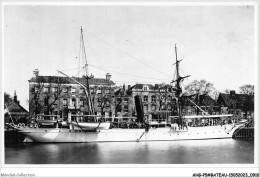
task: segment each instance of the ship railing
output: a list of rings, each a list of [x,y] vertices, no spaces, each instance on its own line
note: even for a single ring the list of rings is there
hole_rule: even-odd
[[[60,115],[49,115],[40,114],[36,115],[36,120],[60,120]]]
[[[77,119],[77,122],[108,122],[112,123],[114,127],[121,128],[128,128],[135,127],[139,128],[143,127],[142,123],[141,123],[137,121],[137,117],[126,116],[118,117],[109,116],[101,115],[71,115],[71,118],[73,118]]]

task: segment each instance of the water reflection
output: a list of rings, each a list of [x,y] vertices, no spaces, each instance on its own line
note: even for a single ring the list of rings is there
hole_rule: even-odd
[[[229,139],[214,139],[212,140],[197,140],[165,142],[126,142],[92,143],[70,143],[48,144],[36,144],[34,143],[9,146],[5,146],[5,163],[8,164],[208,164],[206,163],[221,164],[223,163],[228,164],[254,163],[254,141],[248,141]]]

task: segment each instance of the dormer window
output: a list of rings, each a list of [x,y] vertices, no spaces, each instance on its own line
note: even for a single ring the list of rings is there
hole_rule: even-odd
[[[143,89],[144,91],[148,91],[148,87],[146,86],[144,86]]]

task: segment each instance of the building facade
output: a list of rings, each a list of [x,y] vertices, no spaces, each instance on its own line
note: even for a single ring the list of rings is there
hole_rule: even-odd
[[[227,93],[220,93],[218,98],[217,101],[221,106],[222,108],[222,112],[233,114],[239,119],[243,118],[248,119],[255,117],[254,116],[254,96],[252,93],[251,95],[247,94],[238,94],[233,90],[231,90],[229,94]]]
[[[5,122],[6,123],[10,123],[14,122],[15,124],[22,123],[26,123],[28,119],[29,114],[27,110],[23,108],[20,104],[20,102],[17,97],[16,92],[14,92],[13,102],[9,104],[5,110],[5,116],[4,114]]]
[[[69,112],[72,115],[88,115],[89,111],[88,102],[86,98],[86,93],[85,88],[75,82],[71,79],[67,77],[51,76],[40,76],[38,70],[34,71],[35,76],[29,80],[29,107],[30,115],[34,116],[39,115],[55,115],[54,117],[62,118],[67,121]],[[115,110],[113,105],[115,85],[111,79],[111,75],[107,73],[106,78],[94,78],[92,75],[88,81],[86,77],[74,77],[77,81],[84,85],[89,85],[90,91],[90,97],[93,103],[95,115],[99,115],[112,116]]]

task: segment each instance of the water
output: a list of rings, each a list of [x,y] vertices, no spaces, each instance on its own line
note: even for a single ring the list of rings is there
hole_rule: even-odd
[[[254,142],[250,141],[230,139],[213,139],[209,140],[170,141],[150,142],[126,142],[80,143],[47,143],[28,143],[17,145],[5,145],[5,164],[209,164],[254,164]]]

